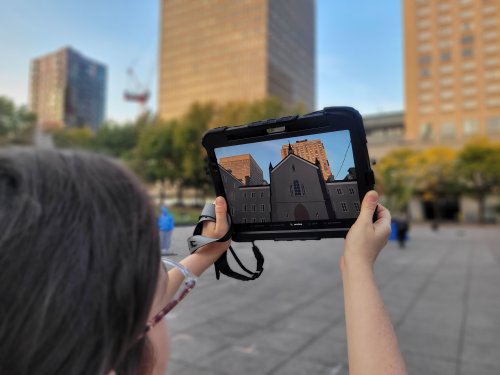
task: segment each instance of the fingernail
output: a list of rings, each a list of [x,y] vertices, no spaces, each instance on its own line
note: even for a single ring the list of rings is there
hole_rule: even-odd
[[[222,205],[224,202],[223,198],[219,196],[220,197],[217,197],[214,203],[216,204],[214,205]]]

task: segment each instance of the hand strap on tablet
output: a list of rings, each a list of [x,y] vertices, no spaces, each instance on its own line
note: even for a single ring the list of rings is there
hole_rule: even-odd
[[[229,249],[234,258],[243,271],[249,274],[249,276],[235,272],[229,266],[227,258],[227,251],[223,253],[215,263],[214,265],[217,279],[219,279],[221,273],[229,277],[244,281],[254,280],[260,276],[263,271],[264,258],[259,249],[252,241],[252,250],[257,261],[256,270],[254,273],[245,267],[237,256],[233,248],[230,245]],[[199,220],[194,229],[193,235],[188,238],[188,246],[191,254],[195,252],[203,246],[216,242],[224,242],[230,239],[232,234],[232,223],[228,214],[228,222],[230,227],[227,233],[222,237],[218,239],[211,238],[201,235],[204,221],[211,221],[215,222],[215,205],[211,203],[207,203],[200,214]]]

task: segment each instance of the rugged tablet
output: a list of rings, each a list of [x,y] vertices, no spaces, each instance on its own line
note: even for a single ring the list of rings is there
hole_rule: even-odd
[[[371,167],[362,117],[355,109],[348,107],[329,107],[303,116],[292,116],[256,122],[239,126],[226,126],[209,130],[204,136],[202,143],[207,151],[209,169],[213,179],[216,193],[226,198],[233,225],[233,241],[276,240],[303,240],[345,236],[359,214],[361,201],[366,192],[374,188],[374,175]]]

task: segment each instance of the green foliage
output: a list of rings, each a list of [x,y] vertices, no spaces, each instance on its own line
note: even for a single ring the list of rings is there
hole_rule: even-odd
[[[456,166],[457,154],[455,150],[445,147],[433,147],[417,153],[412,163],[412,172],[415,177],[416,187],[418,191],[431,200],[441,198],[447,196],[459,194],[461,190],[456,173]]]
[[[153,182],[159,180],[163,181],[166,180],[175,181],[179,176],[179,170],[176,163],[177,155],[173,145],[173,136],[177,124],[174,120],[168,123],[158,123],[152,126],[141,129],[136,147],[133,152],[131,164],[134,170],[142,176],[146,181]]]
[[[0,144],[4,144],[8,143],[13,144],[31,144],[33,141],[33,137],[36,121],[36,115],[31,112],[24,106],[16,107],[12,100],[0,96]]]
[[[81,128],[74,128],[62,129],[56,130],[52,132],[52,136],[55,146],[59,148],[66,148],[87,149],[94,150],[95,148],[93,140],[94,136],[90,128],[86,127]]]
[[[485,202],[486,196],[500,189],[500,144],[491,142],[487,139],[483,138],[479,138],[466,145],[461,151],[458,156],[457,170],[461,183],[465,187],[464,192],[476,198],[479,204],[479,218],[481,222],[485,222]]]
[[[457,169],[464,185],[469,188],[468,192],[474,194],[485,194],[493,192],[494,189],[500,187],[500,144],[496,144],[491,142],[486,139],[477,139],[464,146],[458,156],[458,164]]]
[[[383,194],[385,199],[384,204],[392,211],[396,213],[406,211],[409,203],[415,191],[415,178],[412,172],[412,163],[415,157],[416,152],[409,149],[399,149],[391,152],[383,158],[376,165],[374,169],[376,174],[377,188]]]
[[[128,124],[122,125],[111,123],[107,123],[100,128],[96,133],[93,140],[93,146],[92,147],[99,151],[112,155],[112,156],[126,159],[130,159],[133,150],[137,145],[139,137],[139,127],[134,124]]]
[[[205,161],[206,153],[201,144],[201,140],[204,134],[208,129],[214,113],[214,104],[203,104],[194,103],[182,118],[178,126],[174,128],[174,140],[173,144],[176,151],[176,163],[180,171],[180,176],[179,181],[183,187],[190,187],[199,188],[203,190],[207,188],[209,180],[205,170],[206,165]]]

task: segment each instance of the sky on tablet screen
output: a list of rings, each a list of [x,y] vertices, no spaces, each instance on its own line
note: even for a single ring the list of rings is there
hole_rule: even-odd
[[[215,153],[218,160],[223,157],[226,157],[245,154],[251,154],[263,172],[264,179],[269,182],[269,162],[275,167],[281,160],[281,147],[283,144],[294,143],[299,140],[315,140],[319,139],[323,142],[332,172],[336,179],[343,179],[347,174],[349,168],[354,167],[354,163],[352,151],[350,144],[350,136],[348,130],[334,132],[310,135],[308,136],[292,137],[262,142],[231,146],[215,149]]]

